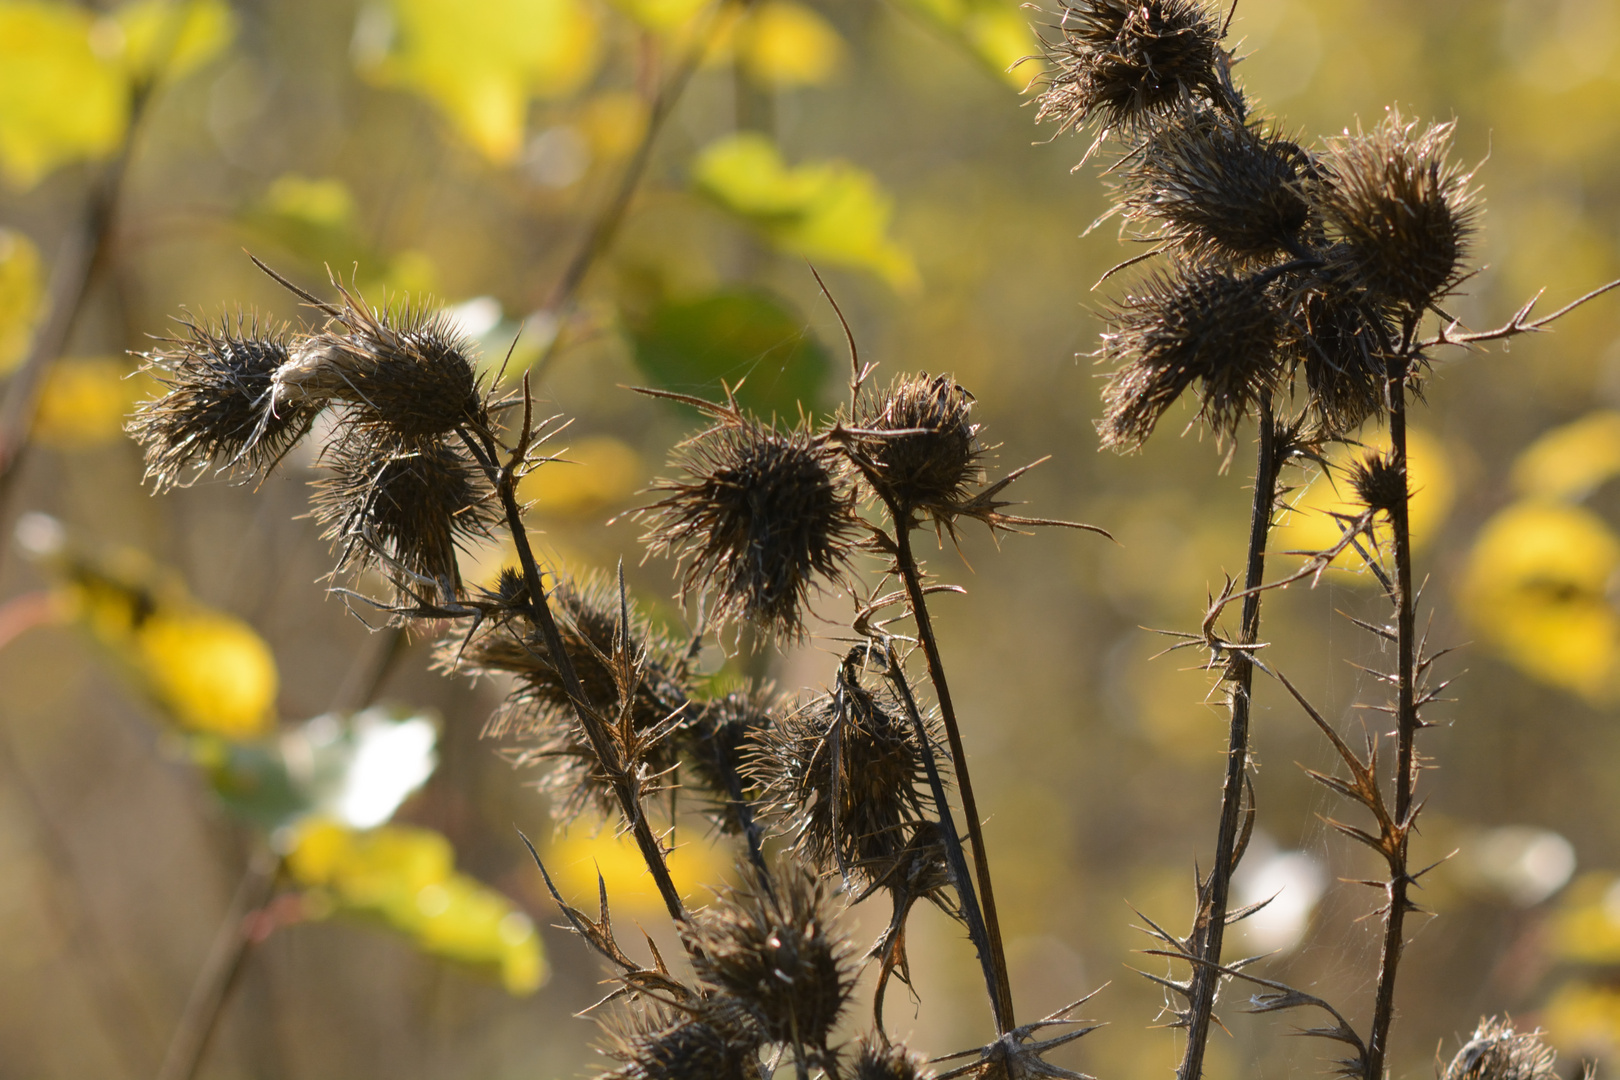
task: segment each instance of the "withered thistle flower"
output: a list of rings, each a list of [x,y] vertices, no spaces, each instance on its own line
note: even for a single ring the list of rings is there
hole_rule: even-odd
[[[1132,128],[1200,97],[1241,115],[1244,104],[1229,79],[1230,59],[1219,45],[1224,32],[1223,14],[1202,0],[1059,0],[1054,37],[1043,37],[1044,52],[1052,70],[1038,99],[1037,122],[1054,118],[1063,130],[1084,125],[1095,115],[1104,129]]]
[[[1349,472],[1349,481],[1360,502],[1372,509],[1390,514],[1397,508],[1406,504],[1409,496],[1406,471],[1388,454],[1373,451],[1351,465]]]
[[[871,465],[867,478],[881,498],[894,504],[903,519],[916,512],[928,514],[940,523],[948,523],[984,477],[980,461],[985,451],[978,438],[980,426],[971,419],[973,396],[948,375],[933,377],[924,372],[897,378],[885,392],[865,398],[854,420],[857,428],[876,433],[857,437],[853,451]]]
[[[743,825],[731,786],[735,780],[746,799],[749,783],[743,779],[745,750],[757,736],[772,725],[776,705],[767,691],[757,690],[751,692],[734,692],[697,706],[696,717],[679,734],[692,783],[708,797],[713,807],[713,816],[723,833],[735,835],[743,832]]]
[[[303,339],[274,377],[274,399],[278,407],[288,403],[340,401],[348,406],[355,421],[383,426],[402,437],[415,438],[445,434],[464,424],[485,424],[487,419],[472,361],[474,345],[458,334],[446,315],[405,306],[398,310],[374,309],[340,285],[343,304],[322,332]]]
[[[321,461],[332,475],[318,482],[312,512],[339,553],[339,569],[357,570],[379,565],[401,589],[432,601],[460,594],[457,552],[465,540],[486,535],[499,516],[485,472],[453,442],[437,438],[407,439],[362,428],[351,428],[326,447]],[[438,597],[419,578],[439,585]]]
[[[1494,1018],[1482,1019],[1470,1038],[1444,1070],[1442,1080],[1556,1080],[1555,1051],[1541,1040],[1539,1031],[1518,1033],[1511,1022]]]
[[[710,617],[721,624],[740,616],[785,639],[801,637],[809,591],[815,578],[842,580],[856,528],[853,489],[843,475],[837,454],[802,426],[782,432],[750,418],[738,418],[720,423],[688,441],[676,463],[689,478],[659,481],[653,488],[670,494],[646,508],[651,526],[643,539],[651,553],[671,554],[683,564],[682,595],[711,588],[716,596]]]
[[[1328,140],[1325,182],[1318,187],[1320,210],[1339,246],[1335,250],[1337,261],[1350,281],[1378,300],[1415,317],[1452,290],[1464,276],[1463,264],[1479,212],[1475,196],[1469,185],[1472,175],[1446,159],[1455,122],[1432,124],[1421,132],[1393,108],[1373,131]]]
[[[922,1057],[903,1046],[892,1044],[886,1039],[873,1033],[862,1038],[857,1054],[854,1070],[854,1080],[927,1080],[933,1076]]]
[[[1323,428],[1330,434],[1350,433],[1368,418],[1383,413],[1387,399],[1387,361],[1397,346],[1396,331],[1381,307],[1323,270],[1305,277],[1294,290],[1288,319],[1283,331],[1283,352],[1297,373],[1303,371],[1309,406],[1321,420]]]
[[[707,1009],[698,1016],[658,1012],[629,1019],[610,1031],[606,1054],[626,1064],[602,1080],[757,1080],[761,1075],[757,1051],[759,1039],[746,1022],[721,1016],[719,1010]]]
[[[1112,328],[1103,334],[1100,358],[1125,363],[1110,375],[1104,394],[1105,414],[1098,426],[1104,446],[1126,450],[1139,448],[1167,409],[1193,383],[1198,382],[1202,403],[1198,416],[1220,437],[1228,436],[1264,394],[1277,388],[1283,375],[1276,352],[1282,322],[1262,276],[1236,276],[1208,268],[1185,267],[1176,275],[1156,274],[1144,282],[1140,292],[1128,295],[1108,316]]]
[[[126,430],[145,448],[147,477],[159,491],[190,484],[208,467],[259,476],[275,464],[308,430],[319,407],[309,402],[289,403],[277,409],[271,405],[273,373],[288,360],[290,335],[283,325],[260,326],[256,317],[238,313],[234,322],[198,322],[187,316],[180,319],[185,335],[161,340],[160,347],[144,354],[143,370],[153,373],[167,387],[161,397],[140,403]]]
[[[622,639],[618,587],[604,575],[593,574],[580,581],[563,577],[547,596],[566,650],[591,705],[605,718],[611,736],[620,735],[618,723],[628,694],[630,725],[638,745],[617,747],[621,756],[632,757],[651,785],[672,773],[678,761],[672,730],[684,725],[687,700],[679,654],[662,632],[632,610],[628,635]],[[538,629],[520,616],[486,624],[467,641],[450,641],[440,646],[439,665],[444,668],[458,666],[475,674],[506,673],[517,676],[517,685],[485,725],[485,736],[514,738],[524,745],[512,755],[520,764],[551,764],[540,786],[554,796],[553,813],[566,821],[591,806],[608,816],[618,807],[617,796],[601,778],[596,756],[578,725],[571,702]],[[632,687],[622,687],[613,659],[619,646],[636,665]],[[516,574],[503,574],[498,592],[527,595]]]
[[[1130,218],[1151,220],[1160,226],[1153,238],[1170,241],[1184,256],[1199,261],[1242,263],[1270,258],[1284,252],[1303,250],[1301,235],[1311,214],[1302,182],[1312,167],[1307,153],[1292,140],[1206,107],[1154,123],[1146,139],[1130,159],[1121,200]]]
[[[823,869],[847,869],[866,881],[880,881],[892,876],[906,856],[912,825],[924,817],[919,789],[926,781],[925,749],[918,744],[915,729],[898,701],[887,690],[873,691],[846,680],[841,690],[819,696],[757,735],[747,772],[763,788],[761,802],[801,854]]]
[[[778,865],[771,888],[728,889],[709,907],[697,913],[681,933],[692,948],[693,967],[699,979],[754,1019],[766,1041],[823,1052],[852,991],[857,971],[852,945],[835,930],[831,886],[808,868],[787,859]]]

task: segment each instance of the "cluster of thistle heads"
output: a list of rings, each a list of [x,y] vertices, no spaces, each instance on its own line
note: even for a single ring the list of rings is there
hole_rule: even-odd
[[[1182,393],[1195,386],[1201,403],[1196,418],[1224,441],[1248,415],[1295,402],[1297,427],[1320,440],[1340,438],[1391,408],[1391,394],[1403,391],[1422,371],[1412,348],[1416,325],[1466,278],[1465,258],[1478,211],[1469,173],[1447,159],[1453,124],[1419,125],[1392,108],[1378,124],[1306,145],[1254,110],[1232,77],[1235,58],[1223,44],[1232,13],[1200,0],[1063,0],[1044,42],[1051,67],[1039,97],[1038,118],[1096,134],[1087,155],[1106,149],[1115,186],[1114,214],[1148,251],[1122,266],[1162,253],[1169,261],[1132,286],[1109,310],[1099,359],[1117,365],[1106,383],[1102,444],[1127,451],[1139,447]]]

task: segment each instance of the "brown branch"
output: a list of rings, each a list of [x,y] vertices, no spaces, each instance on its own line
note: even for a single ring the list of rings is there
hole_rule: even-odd
[[[1541,295],[1540,291],[1533,297],[1502,326],[1490,330],[1453,336],[1449,332],[1459,324],[1454,320],[1434,337],[1420,341],[1415,345],[1418,351],[1442,345],[1462,346],[1482,342],[1507,339],[1521,334],[1537,332],[1549,324],[1600,296],[1620,287],[1620,279],[1616,279],[1591,291],[1552,313],[1539,319],[1526,321]]]

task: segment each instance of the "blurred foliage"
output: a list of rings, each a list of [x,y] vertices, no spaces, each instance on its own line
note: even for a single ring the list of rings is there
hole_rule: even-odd
[[[7,374],[24,360],[42,299],[43,285],[40,256],[37,246],[25,235],[9,228],[0,230],[0,374]]]

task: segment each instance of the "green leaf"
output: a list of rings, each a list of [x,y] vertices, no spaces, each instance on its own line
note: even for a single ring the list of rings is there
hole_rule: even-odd
[[[694,300],[665,302],[630,327],[636,362],[658,388],[719,398],[722,383],[737,389],[738,401],[760,415],[796,419],[801,402],[807,412],[812,410],[828,377],[831,363],[824,348],[810,335],[802,319],[777,297],[759,290],[722,291]]]
[[[720,139],[704,149],[693,164],[693,179],[698,189],[723,207],[752,224],[776,247],[811,260],[861,269],[877,274],[898,291],[913,291],[920,283],[911,253],[888,236],[893,201],[871,174],[847,162],[835,160],[788,167],[773,142],[759,133],[741,133]]]

